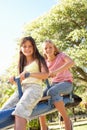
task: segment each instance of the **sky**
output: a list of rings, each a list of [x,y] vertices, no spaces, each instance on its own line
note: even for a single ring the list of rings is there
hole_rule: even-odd
[[[23,28],[26,24],[31,22],[40,16],[44,15],[46,13],[54,6],[58,3],[58,0],[0,0],[0,75],[1,75],[6,72],[4,71],[11,65],[13,58],[13,57],[15,54],[15,52],[17,44],[17,39],[21,36],[23,32]]]

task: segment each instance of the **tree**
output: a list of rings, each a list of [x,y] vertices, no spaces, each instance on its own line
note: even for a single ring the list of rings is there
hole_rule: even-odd
[[[61,2],[50,10],[48,13],[40,17],[31,23],[27,24],[25,27],[24,32],[24,36],[30,35],[35,38],[39,49],[41,52],[41,48],[40,48],[42,43],[45,39],[52,39],[59,48],[64,51],[69,55],[70,55],[75,62],[76,65],[75,66],[73,69],[74,77],[75,81],[74,82],[75,86],[86,86],[85,87],[86,90],[87,74],[87,1],[85,0],[61,0]],[[84,87],[83,88],[84,91]]]

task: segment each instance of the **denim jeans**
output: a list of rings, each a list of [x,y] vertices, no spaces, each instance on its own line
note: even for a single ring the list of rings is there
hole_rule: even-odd
[[[60,95],[66,95],[71,93],[73,89],[73,86],[71,82],[66,81],[64,82],[53,83],[50,88],[46,88],[44,91],[44,92],[43,96],[47,96],[45,95],[50,96],[51,96],[52,100],[52,102],[57,102],[62,100],[63,102],[63,97]]]

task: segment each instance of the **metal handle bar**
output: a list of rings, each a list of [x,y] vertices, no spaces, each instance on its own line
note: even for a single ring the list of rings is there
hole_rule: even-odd
[[[21,98],[23,93],[22,90],[20,79],[19,75],[18,77],[14,77],[14,81],[16,82],[18,87],[19,99]],[[25,78],[29,77],[30,75],[30,73],[25,73]]]

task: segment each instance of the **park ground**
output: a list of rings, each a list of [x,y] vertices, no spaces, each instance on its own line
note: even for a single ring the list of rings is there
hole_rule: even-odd
[[[74,119],[71,118],[73,126],[73,130],[87,130],[87,115],[82,115],[84,116],[80,115],[82,116],[76,116],[77,120],[75,122]],[[63,125],[62,125],[60,126],[59,122],[57,121],[55,122],[49,122],[48,124],[49,130],[64,130]],[[11,129],[7,129],[10,130],[15,130],[13,128],[9,128]],[[61,127],[62,126],[62,129]]]
[[[85,119],[81,119],[77,121],[76,122],[72,121],[73,126],[73,130],[87,130],[87,118],[83,118]],[[64,129],[62,124],[62,129],[61,126],[57,123],[59,122],[54,122],[56,123],[50,123],[49,125],[49,129],[52,130],[64,130]]]
[[[73,130],[87,130],[87,120],[83,120],[85,121],[77,122],[73,123]],[[65,130],[63,129],[64,128],[60,129],[59,125],[56,124],[58,123],[54,123],[49,125],[50,130],[61,130]],[[12,128],[8,130],[13,130],[13,128]]]

